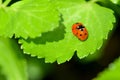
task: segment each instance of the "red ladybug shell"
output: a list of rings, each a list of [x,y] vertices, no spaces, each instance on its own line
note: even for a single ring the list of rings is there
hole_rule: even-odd
[[[74,25],[73,23],[72,30],[73,34],[79,39],[83,41],[87,39],[88,37],[88,32],[86,28],[80,23],[75,23]]]

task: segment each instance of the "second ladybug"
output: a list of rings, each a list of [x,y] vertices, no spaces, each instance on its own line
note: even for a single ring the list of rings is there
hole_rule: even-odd
[[[72,31],[75,36],[82,41],[85,41],[88,37],[88,32],[86,28],[81,24],[83,23],[76,23],[72,25]]]

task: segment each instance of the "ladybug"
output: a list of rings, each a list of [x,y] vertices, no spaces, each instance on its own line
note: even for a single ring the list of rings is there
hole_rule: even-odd
[[[86,27],[81,24],[83,23],[76,23],[72,25],[72,32],[76,37],[82,41],[85,41],[88,37],[88,32],[86,28],[84,28]]]

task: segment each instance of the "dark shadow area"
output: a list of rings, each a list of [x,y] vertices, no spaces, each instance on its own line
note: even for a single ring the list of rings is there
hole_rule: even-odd
[[[103,71],[101,70],[105,67],[103,67],[96,62],[96,61],[85,64],[81,62],[80,63],[80,58],[79,60],[76,54],[75,54],[72,59],[68,62],[58,65],[57,63],[54,63],[55,67],[54,65],[54,71],[42,80],[90,80],[95,76],[96,76],[99,71]]]
[[[31,42],[31,41],[37,44],[46,44],[46,42],[52,42],[56,41],[56,42],[61,40],[64,39],[65,29],[65,27],[63,23],[62,24],[63,21],[62,16],[60,16],[61,20],[59,22],[59,26],[52,31],[50,31],[42,33],[42,36],[40,37],[33,38],[29,38],[25,41],[30,42]],[[47,27],[46,26],[46,28],[47,28]]]

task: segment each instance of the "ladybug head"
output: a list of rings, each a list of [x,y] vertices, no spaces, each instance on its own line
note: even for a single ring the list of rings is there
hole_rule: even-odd
[[[85,27],[80,23],[75,23],[77,24],[76,29],[79,30],[83,31],[83,30]]]

